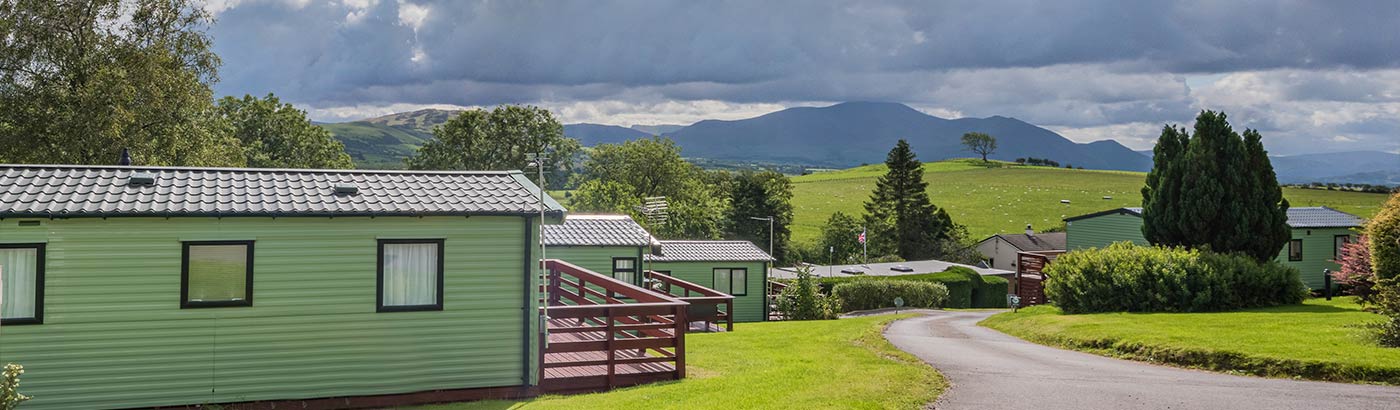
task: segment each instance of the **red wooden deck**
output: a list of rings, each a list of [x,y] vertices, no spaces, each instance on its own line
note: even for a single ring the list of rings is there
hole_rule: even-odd
[[[540,383],[541,390],[551,393],[567,393],[597,391],[658,381],[684,378],[684,337],[687,330],[686,311],[690,304],[670,296],[650,291],[556,260],[548,260],[545,265],[549,269],[547,323],[541,354],[543,367]]]

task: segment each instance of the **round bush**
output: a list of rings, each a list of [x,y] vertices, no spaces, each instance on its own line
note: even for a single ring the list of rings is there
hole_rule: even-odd
[[[1301,303],[1306,291],[1296,269],[1271,261],[1262,264],[1245,256],[1220,254],[1178,248],[1144,247],[1121,241],[1104,248],[1070,252],[1060,256],[1044,270],[1047,276],[1045,291],[1048,298],[1067,313],[1118,312],[1188,312],[1229,310],[1242,308]]]
[[[857,280],[836,285],[831,294],[841,301],[844,311],[864,310],[894,307],[894,300],[897,296],[905,301],[904,307],[913,308],[942,308],[948,297],[948,289],[941,284],[923,281],[885,280]]]

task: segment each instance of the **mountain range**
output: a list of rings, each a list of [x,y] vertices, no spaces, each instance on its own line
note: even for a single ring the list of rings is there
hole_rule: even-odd
[[[998,149],[989,158],[1007,160],[1025,157],[1047,158],[1065,164],[1092,169],[1145,171],[1151,168],[1150,151],[1134,151],[1112,140],[1076,143],[1052,131],[1017,119],[1001,116],[949,119],[935,117],[899,103],[851,102],[822,107],[796,107],[741,120],[705,120],[689,125],[639,125],[631,127],[583,123],[564,125],[565,135],[578,139],[585,146],[626,141],[658,135],[674,139],[686,157],[720,161],[778,163],[837,168],[880,162],[899,138],[907,139],[922,161],[976,156],[961,145],[960,138],[966,132],[984,132],[997,137]],[[447,121],[457,111],[426,109],[343,123],[320,124],[333,132],[360,167],[395,168],[419,145],[432,138],[431,129]],[[1367,151],[1274,157],[1274,165],[1281,182],[1346,182],[1400,185],[1400,155]]]

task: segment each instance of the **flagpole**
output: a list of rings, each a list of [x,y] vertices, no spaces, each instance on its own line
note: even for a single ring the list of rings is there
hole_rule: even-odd
[[[868,240],[866,228],[862,225],[861,241],[862,247],[862,256],[863,264],[868,264],[868,256],[867,252],[868,244],[867,246]]]

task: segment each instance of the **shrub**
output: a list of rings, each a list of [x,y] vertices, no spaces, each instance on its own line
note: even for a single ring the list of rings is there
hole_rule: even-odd
[[[905,259],[897,255],[884,255],[871,258],[865,263],[886,263],[905,262]]]
[[[1046,268],[1047,281],[1045,287],[1046,296],[1067,313],[1117,312],[1191,312],[1228,310],[1241,308],[1301,303],[1306,291],[1296,269],[1272,261],[1261,263],[1242,255],[1228,255],[1178,248],[1144,247],[1121,241],[1104,248],[1070,252],[1061,256]]]
[[[20,383],[19,378],[24,372],[23,366],[13,363],[5,365],[0,373],[0,410],[11,410],[15,409],[23,402],[32,398],[18,392],[18,388]]]
[[[837,309],[840,303],[829,296],[821,294],[817,279],[812,275],[810,267],[802,266],[797,269],[797,278],[789,283],[777,297],[776,303],[778,311],[783,313],[787,320],[816,320],[835,319],[838,314]]]
[[[1377,286],[1378,291],[1375,300],[1377,313],[1384,315],[1385,319],[1372,325],[1376,333],[1378,343],[1383,346],[1400,348],[1400,279],[1382,279]]]
[[[948,301],[943,306],[949,308],[1005,308],[1005,296],[1007,289],[1007,280],[996,277],[984,277],[969,268],[955,266],[943,272],[889,276],[869,275],[862,277],[829,277],[820,279],[822,291],[830,294],[836,285],[867,279],[874,280],[906,280],[938,283],[944,285],[949,291]]]
[[[1366,235],[1370,237],[1370,251],[1373,271],[1377,279],[1388,279],[1400,277],[1400,193],[1391,196],[1380,212],[1367,223],[1366,230]]]
[[[872,280],[868,279],[839,284],[833,290],[833,295],[841,301],[844,311],[866,310],[893,307],[895,298],[902,298],[907,308],[941,308],[949,295],[948,289],[941,284],[924,281],[890,280]]]
[[[1376,279],[1372,268],[1368,237],[1363,235],[1356,241],[1347,243],[1339,250],[1340,256],[1339,260],[1340,270],[1332,273],[1333,279],[1350,294],[1356,296],[1360,304],[1365,305],[1374,303]]]

